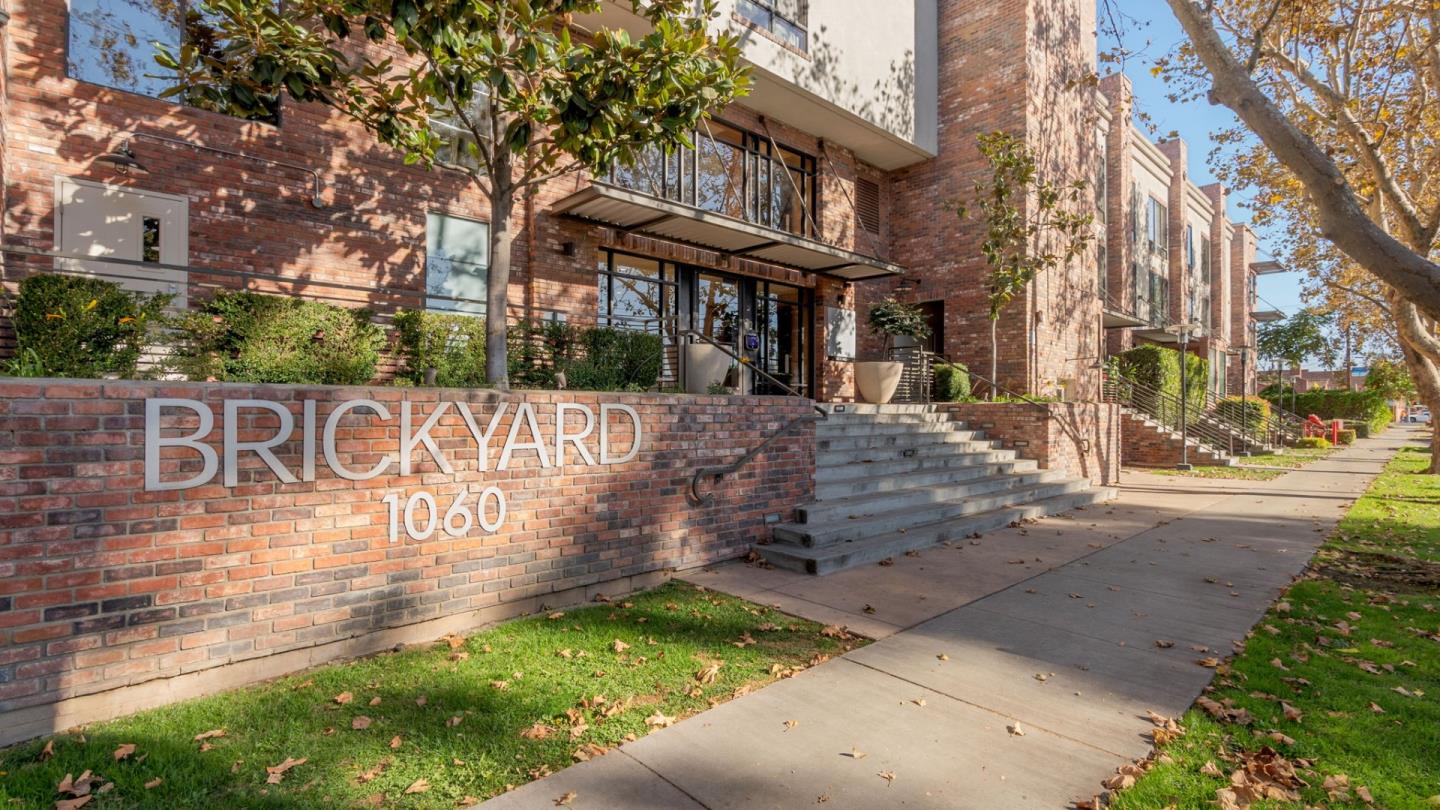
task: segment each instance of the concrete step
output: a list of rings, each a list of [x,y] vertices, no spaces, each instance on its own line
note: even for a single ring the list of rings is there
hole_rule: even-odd
[[[832,422],[827,420],[816,423],[816,435],[819,440],[875,435],[874,436],[907,434],[930,435],[965,429],[964,423],[956,421],[945,421],[905,423],[882,423],[858,419],[845,422]]]
[[[988,440],[948,441],[919,445],[890,444],[866,448],[833,450],[817,449],[817,471],[850,465],[893,461],[901,459],[944,458],[988,452],[1006,452],[999,441]]]
[[[913,526],[904,531],[872,536],[866,539],[822,547],[805,547],[779,543],[756,547],[766,561],[779,568],[820,575],[901,555],[908,551],[926,548],[942,542],[962,539],[972,534],[996,530],[1017,521],[1042,517],[1102,503],[1113,499],[1116,495],[1114,488],[1103,487],[1076,490],[1020,504],[1007,505],[990,510]]]
[[[818,452],[873,449],[884,448],[906,448],[943,443],[972,443],[984,440],[984,431],[961,429],[923,432],[909,431],[901,431],[889,433],[839,436],[834,438],[826,438],[817,435],[816,446]]]
[[[834,413],[863,414],[909,414],[936,413],[940,410],[936,405],[924,403],[894,403],[881,405],[870,403],[816,403],[823,410]]]
[[[856,495],[839,499],[819,500],[796,508],[797,522],[809,525],[819,526],[851,520],[863,520],[888,513],[921,509],[1012,489],[1065,479],[1067,474],[1059,470],[1035,470],[1030,472],[981,476],[960,480],[949,480],[897,490]]]
[[[883,460],[862,461],[838,466],[817,467],[815,474],[816,484],[841,483],[897,476],[912,472],[950,470],[990,464],[1019,461],[1014,450],[989,448],[969,452],[959,451],[949,454],[905,457],[899,456]],[[1017,471],[1025,471],[1032,468],[1026,467]]]
[[[776,544],[791,544],[812,547],[832,545],[893,533],[904,533],[913,527],[1085,490],[1091,486],[1088,479],[1074,478],[1022,485],[1006,482],[997,490],[956,500],[877,513],[854,519],[840,518],[820,524],[783,523],[772,526],[772,537]]]
[[[927,467],[916,464],[914,459],[879,464],[859,465],[837,469],[848,472],[858,467],[863,474],[868,467],[893,467],[893,471],[876,473],[869,475],[855,475],[831,481],[816,481],[815,494],[817,502],[868,494],[891,492],[917,487],[989,476],[1030,472],[1039,468],[1037,462],[1030,459],[987,460],[975,461],[969,455],[935,460],[948,463],[944,466]],[[956,459],[964,459],[963,463],[950,463]],[[975,458],[983,459],[986,454],[976,454]],[[923,463],[931,460],[919,459]]]
[[[962,424],[948,412],[934,412],[900,413],[868,413],[864,414],[848,413],[832,413],[818,425],[863,423],[874,424],[906,424],[947,423]]]

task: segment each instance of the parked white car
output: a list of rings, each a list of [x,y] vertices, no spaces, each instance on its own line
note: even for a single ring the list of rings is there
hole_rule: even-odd
[[[1427,407],[1416,407],[1410,409],[1407,415],[1407,421],[1415,423],[1429,424],[1431,420],[1431,415]]]

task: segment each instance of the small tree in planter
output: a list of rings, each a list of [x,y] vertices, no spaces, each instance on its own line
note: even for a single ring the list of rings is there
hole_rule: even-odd
[[[896,338],[905,337],[920,340],[928,336],[930,332],[922,311],[917,307],[888,298],[871,308],[869,315],[869,326],[872,333],[883,336],[886,355],[882,360],[856,363],[856,385],[865,401],[882,404],[889,401],[893,396],[903,371],[903,362],[888,360],[888,352],[894,345]]]
[[[994,399],[998,367],[998,319],[1003,309],[1041,273],[1061,265],[1082,254],[1092,237],[1093,213],[1084,213],[1089,200],[1084,179],[1062,186],[1041,175],[1035,155],[1023,138],[1002,132],[993,132],[979,135],[979,149],[991,167],[991,178],[975,182],[972,201],[951,204],[959,217],[968,218],[972,205],[987,227],[981,250],[991,268],[988,295],[991,346],[990,399]]]

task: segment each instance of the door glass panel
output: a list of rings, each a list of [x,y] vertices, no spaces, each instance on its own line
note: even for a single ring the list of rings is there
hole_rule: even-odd
[[[738,337],[739,295],[738,285],[735,280],[708,274],[698,274],[696,284],[695,330],[721,344],[734,346]]]
[[[775,284],[760,284],[763,294],[757,295],[757,322],[762,333],[760,365],[765,372],[790,388],[804,394],[808,385],[806,374],[806,328],[801,289]],[[756,380],[756,390],[761,393],[784,394],[789,393],[763,378]]]
[[[142,219],[142,261],[149,263],[159,263],[161,259],[161,223],[159,217],[145,216]]]

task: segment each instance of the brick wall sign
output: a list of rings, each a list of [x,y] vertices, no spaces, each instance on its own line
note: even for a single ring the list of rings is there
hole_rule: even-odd
[[[280,386],[0,379],[0,744],[394,645],[422,641],[532,611],[650,585],[674,570],[740,555],[765,534],[766,516],[783,515],[810,498],[814,459],[813,429],[808,424],[774,444],[743,472],[716,485],[714,503],[695,507],[685,497],[696,467],[727,463],[809,408],[807,400],[777,398]]]

